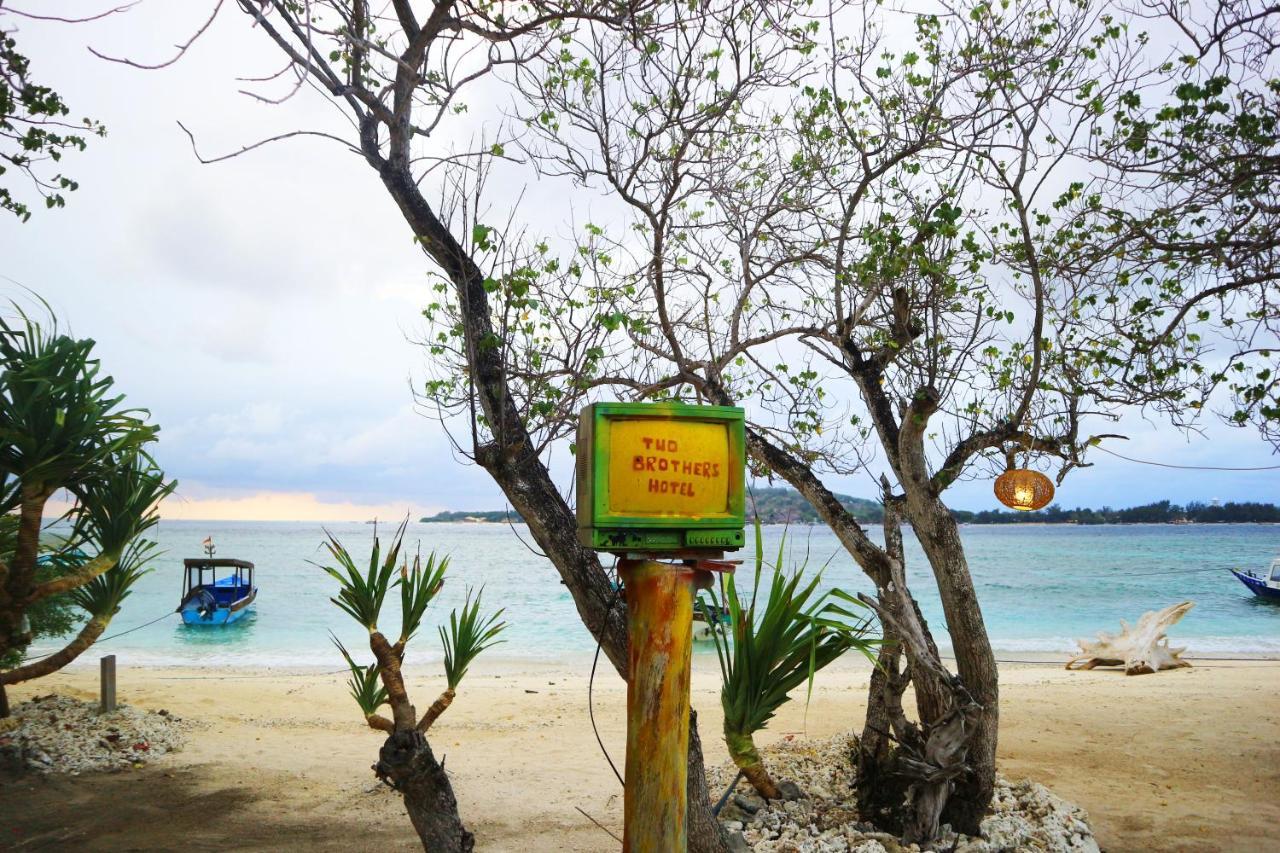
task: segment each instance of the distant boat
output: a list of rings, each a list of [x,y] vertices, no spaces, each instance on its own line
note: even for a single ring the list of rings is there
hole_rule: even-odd
[[[1268,570],[1262,576],[1256,575],[1251,571],[1245,572],[1236,569],[1231,570],[1236,577],[1257,596],[1264,599],[1274,601],[1280,601],[1280,557],[1276,557],[1272,562]]]
[[[693,640],[698,641],[711,641],[717,625],[727,630],[731,624],[731,620],[729,612],[715,604],[700,601],[695,608],[692,616],[693,626]],[[707,619],[709,614],[715,625]]]
[[[177,609],[186,625],[218,626],[233,623],[244,617],[255,598],[258,590],[254,583],[254,564],[248,561],[226,558],[210,558],[189,558],[184,560],[184,586],[181,602]],[[221,578],[217,577],[219,568],[233,570]]]

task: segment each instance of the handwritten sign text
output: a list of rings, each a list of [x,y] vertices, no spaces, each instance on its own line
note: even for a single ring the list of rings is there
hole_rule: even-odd
[[[728,488],[729,435],[725,424],[659,419],[615,420],[610,431],[609,476],[610,512],[634,516],[702,516],[720,514],[727,512]]]

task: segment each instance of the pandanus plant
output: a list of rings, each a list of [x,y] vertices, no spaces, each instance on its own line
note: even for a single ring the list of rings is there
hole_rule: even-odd
[[[871,636],[872,620],[856,612],[866,606],[840,589],[820,590],[821,571],[807,575],[804,564],[790,574],[783,571],[785,536],[774,565],[765,565],[761,527],[757,521],[755,532],[755,559],[750,599],[744,601],[733,574],[721,578],[722,607],[711,592],[713,609],[700,602],[712,632],[722,674],[721,702],[724,715],[724,738],[732,760],[752,786],[765,798],[776,799],[782,795],[755,746],[754,737],[790,698],[790,692],[807,681],[810,696],[815,674],[848,651],[855,650],[870,658],[879,641]],[[713,617],[716,608],[728,613],[729,623],[726,627]]]
[[[451,612],[448,623],[438,628],[444,649],[446,688],[419,719],[406,690],[402,669],[408,644],[418,632],[427,609],[443,585],[450,560],[431,554],[424,560],[416,554],[411,565],[401,555],[407,521],[398,527],[390,547],[384,554],[376,533],[367,566],[362,570],[341,542],[330,533],[325,546],[336,565],[320,567],[339,583],[338,595],[330,600],[367,630],[374,663],[362,665],[335,636],[333,640],[350,669],[348,688],[370,727],[388,735],[374,769],[379,778],[400,792],[425,849],[432,851],[470,850],[474,842],[460,819],[450,782],[431,751],[424,734],[451,704],[468,667],[480,653],[496,644],[507,623],[500,621],[502,610],[487,614],[481,613],[481,593],[468,590],[462,609]],[[399,592],[401,616],[400,633],[393,644],[377,624],[385,601],[394,590]],[[380,713],[383,707],[390,707],[391,718]]]
[[[114,392],[114,379],[101,373],[99,361],[91,357],[94,341],[60,334],[55,325],[48,331],[16,310],[17,320],[0,319],[0,512],[18,519],[12,547],[0,555],[0,660],[19,660],[34,637],[29,612],[55,597],[74,593],[72,600],[89,611],[90,620],[60,652],[0,674],[0,717],[9,714],[5,686],[49,674],[76,658],[100,636],[154,549],[139,538],[158,521],[156,505],[174,489],[149,455],[148,446],[154,442],[159,428],[144,421],[146,411],[122,407],[124,397]],[[51,552],[41,542],[46,504],[60,490],[74,502],[65,516],[74,532]]]

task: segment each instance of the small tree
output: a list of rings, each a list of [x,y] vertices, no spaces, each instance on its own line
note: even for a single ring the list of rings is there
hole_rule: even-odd
[[[145,411],[122,408],[123,396],[112,394],[114,379],[100,375],[100,362],[90,357],[94,342],[45,330],[19,312],[17,323],[0,317],[0,509],[17,519],[12,548],[0,563],[0,659],[18,660],[34,636],[30,609],[65,593],[91,617],[81,630],[61,651],[0,674],[0,717],[9,714],[5,686],[49,674],[75,659],[101,635],[154,551],[154,544],[140,537],[158,521],[157,503],[174,490],[147,452],[159,429],[144,422]],[[70,494],[75,504],[63,517],[71,523],[71,534],[47,555],[55,571],[41,571],[41,541],[45,504],[60,489]]]
[[[425,733],[452,702],[470,663],[482,652],[496,643],[506,623],[499,621],[502,611],[481,614],[481,594],[468,590],[463,608],[451,612],[448,625],[438,628],[444,649],[446,688],[420,719],[407,693],[402,671],[407,645],[417,633],[427,608],[444,583],[449,558],[437,560],[434,553],[424,562],[416,555],[411,568],[400,560],[405,523],[401,524],[385,557],[376,534],[366,569],[362,572],[346,548],[330,533],[326,546],[337,567],[321,567],[341,585],[334,603],[367,630],[374,664],[360,665],[338,639],[333,639],[352,673],[348,686],[369,727],[388,734],[374,769],[378,777],[402,794],[407,811],[426,851],[471,851],[475,840],[462,823],[449,779],[426,741]],[[386,596],[394,589],[400,590],[401,626],[398,638],[391,644],[377,625]],[[391,708],[391,719],[379,713],[383,705]]]
[[[758,520],[755,529],[755,560],[750,599],[740,595],[734,573],[723,579],[721,596],[731,621],[726,629],[704,606],[722,673],[721,703],[724,713],[724,735],[729,754],[748,781],[764,797],[777,800],[782,794],[757,751],[753,738],[789,699],[790,692],[807,680],[811,691],[814,675],[848,651],[856,649],[869,656],[877,641],[867,639],[870,627],[869,620],[859,617],[845,605],[860,606],[858,601],[839,589],[820,591],[821,571],[808,578],[803,565],[789,576],[782,569],[786,540],[780,543],[777,560],[769,569],[762,598],[761,582],[766,571],[761,528]]]

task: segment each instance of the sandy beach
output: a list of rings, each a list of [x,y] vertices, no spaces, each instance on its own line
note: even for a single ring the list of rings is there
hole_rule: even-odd
[[[340,675],[261,670],[134,669],[120,661],[120,700],[150,710],[166,709],[195,725],[184,750],[140,770],[92,777],[26,778],[0,787],[0,845],[17,849],[148,850],[176,849],[309,850],[419,849],[396,795],[375,785],[370,769],[382,737],[364,727]],[[1194,668],[1132,678],[1115,671],[1067,672],[1050,665],[1003,665],[1001,771],[1011,779],[1032,778],[1086,809],[1100,843],[1108,851],[1274,850],[1280,818],[1280,666],[1271,661],[1203,662]],[[618,846],[576,809],[620,833],[622,793],[595,741],[587,713],[587,660],[566,665],[490,660],[477,665],[430,737],[452,775],[464,819],[477,836],[477,849],[497,851],[606,851]],[[786,706],[759,740],[828,737],[861,725],[867,666],[849,660],[823,673],[807,710],[802,697]],[[709,763],[727,760],[719,735],[718,680],[713,657],[696,661],[693,695]],[[619,765],[624,753],[624,685],[605,667],[595,684],[595,711],[602,738]],[[50,692],[95,699],[98,674],[82,667],[13,690],[15,701]],[[433,672],[411,670],[410,692],[420,708],[434,698],[442,680]]]

